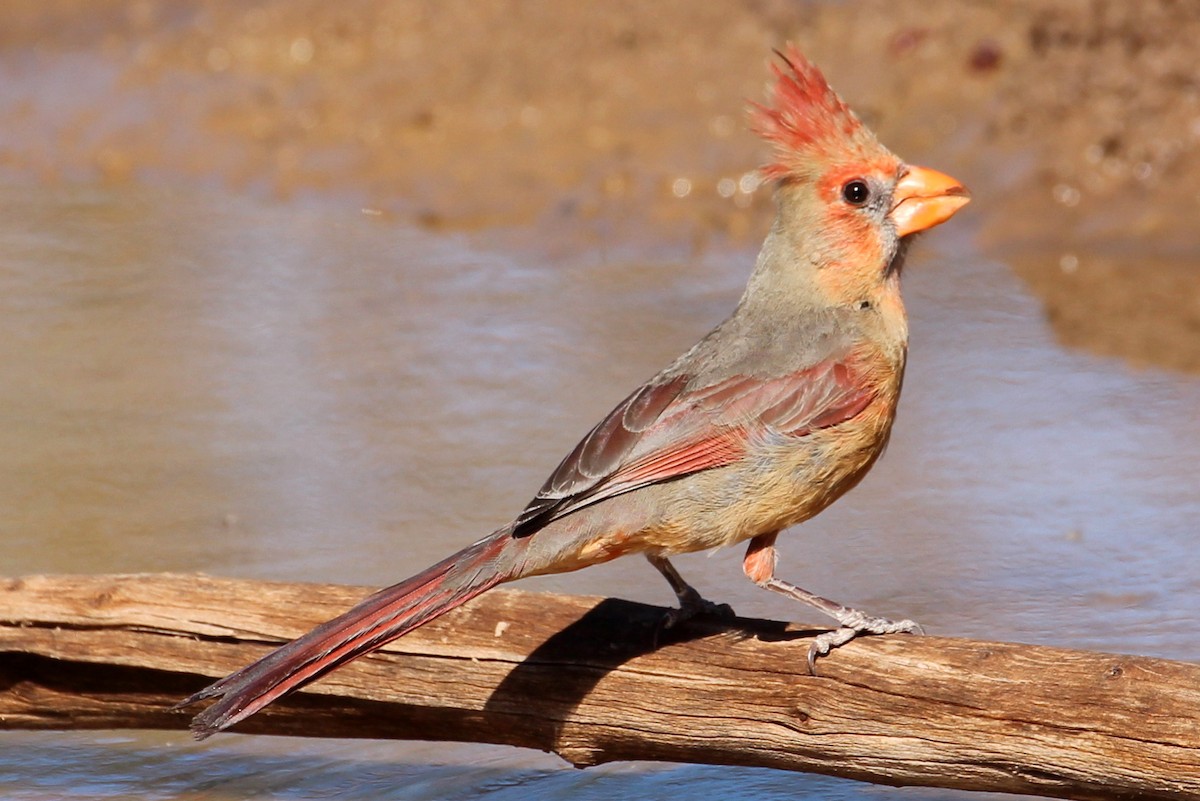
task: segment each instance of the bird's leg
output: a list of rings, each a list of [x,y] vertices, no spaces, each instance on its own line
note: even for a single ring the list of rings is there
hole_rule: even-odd
[[[698,615],[711,615],[726,618],[734,618],[734,610],[727,604],[719,604],[705,600],[697,590],[687,583],[670,562],[663,556],[647,554],[647,559],[666,579],[679,600],[680,608],[667,611],[661,625],[661,629],[669,629]]]
[[[911,620],[892,621],[884,618],[871,616],[810,592],[774,576],[777,554],[774,544],[778,531],[752,538],[742,565],[746,575],[759,586],[778,592],[820,610],[836,620],[840,624],[839,628],[817,636],[809,649],[807,659],[810,673],[816,675],[815,660],[853,639],[860,634],[924,633],[920,625]]]

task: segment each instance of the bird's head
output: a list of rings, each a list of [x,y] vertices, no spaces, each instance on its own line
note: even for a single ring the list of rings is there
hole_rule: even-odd
[[[766,179],[776,182],[779,210],[776,231],[803,260],[817,270],[816,282],[836,299],[841,294],[848,303],[894,276],[904,238],[944,222],[969,201],[968,191],[957,181],[937,171],[906,164],[884,147],[829,86],[821,72],[791,45],[772,68],[775,80],[769,104],[751,106],[751,127],[774,147],[774,160],[761,170]]]

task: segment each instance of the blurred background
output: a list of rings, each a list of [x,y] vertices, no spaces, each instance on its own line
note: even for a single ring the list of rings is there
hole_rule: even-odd
[[[975,202],[916,247],[905,271],[913,341],[904,397],[890,451],[855,493],[781,539],[780,576],[877,614],[918,619],[933,633],[1200,660],[1197,457],[1200,452],[1200,218],[1200,7],[1190,3],[1051,0],[1033,3],[893,2],[603,3],[383,0],[260,2],[9,0],[0,9],[0,533],[4,573],[175,571],[382,586],[412,573],[512,518],[591,423],[733,309],[773,210],[754,173],[767,149],[744,130],[746,102],[763,98],[771,49],[794,40],[894,152],[964,180]],[[0,733],[0,796],[17,799],[449,798],[956,799],[966,794],[885,788],[766,770],[622,763],[578,772],[551,756],[505,748],[434,743],[329,742],[224,736],[196,745],[183,733]],[[818,621],[741,578],[738,553],[682,558],[678,566],[705,594],[750,615]],[[649,567],[636,561],[527,582],[533,588],[669,603],[672,595]]]

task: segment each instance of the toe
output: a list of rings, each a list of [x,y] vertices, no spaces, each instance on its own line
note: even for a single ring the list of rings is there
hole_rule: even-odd
[[[859,634],[859,629],[843,627],[835,630],[825,632],[815,637],[808,650],[807,659],[810,674],[816,677],[816,658],[829,654],[831,650],[847,643]]]

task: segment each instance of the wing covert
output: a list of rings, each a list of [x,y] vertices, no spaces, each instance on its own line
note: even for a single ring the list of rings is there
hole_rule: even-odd
[[[585,436],[560,464],[514,523],[513,537],[529,536],[551,521],[592,503],[642,487],[733,463],[744,456],[750,439],[770,432],[799,438],[853,418],[869,405],[876,392],[846,361],[831,359],[804,370],[771,379],[736,375],[707,386],[691,387],[692,377],[683,374],[668,381],[647,383],[630,395]]]

